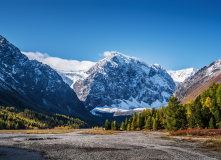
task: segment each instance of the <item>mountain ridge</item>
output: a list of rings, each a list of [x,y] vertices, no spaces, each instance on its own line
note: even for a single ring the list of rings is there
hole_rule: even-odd
[[[39,112],[46,113],[50,112],[82,117],[84,117],[83,113],[87,114],[87,112],[74,91],[65,83],[63,81],[59,74],[49,66],[41,63],[35,60],[29,60],[28,57],[21,53],[21,51],[2,36],[0,36],[0,56],[1,60],[0,67],[1,67],[0,74],[0,86],[1,90],[0,95],[0,105],[14,106],[18,108],[26,108],[34,110]]]
[[[220,59],[216,61],[211,63],[211,64],[200,69],[196,74],[191,77],[190,77],[183,82],[178,85],[174,93],[174,96],[178,97],[178,98],[182,103],[186,103],[190,101],[189,100],[193,99],[193,100],[198,96],[199,96],[202,91],[209,88],[209,86],[213,83],[220,83],[221,81],[221,59]]]

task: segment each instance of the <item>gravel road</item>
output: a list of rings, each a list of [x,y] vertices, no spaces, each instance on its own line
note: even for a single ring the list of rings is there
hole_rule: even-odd
[[[22,134],[0,134],[0,159],[28,159],[36,160],[41,159],[60,159],[64,160],[68,159],[85,160],[110,160],[155,160],[210,160],[221,159],[221,153],[209,151],[207,151],[200,149],[201,143],[192,143],[186,142],[182,143],[171,140],[164,140],[159,137],[165,136],[165,133],[157,132],[151,132],[145,135],[143,132],[124,132],[112,135],[95,135],[81,134],[81,132],[71,132],[73,133],[59,134],[40,134],[36,135]]]

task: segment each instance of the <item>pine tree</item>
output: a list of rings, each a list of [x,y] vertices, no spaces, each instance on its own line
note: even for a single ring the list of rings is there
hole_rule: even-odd
[[[125,130],[125,123],[123,121],[121,125],[121,130]]]
[[[216,95],[217,99],[217,103],[219,107],[220,110],[221,108],[221,85],[219,85],[218,89],[217,87]]]
[[[131,127],[130,122],[127,127],[127,131],[130,131],[131,129]]]
[[[186,113],[186,108],[182,105],[178,103],[180,103],[177,98],[172,95],[173,96],[169,99],[168,106],[166,108],[166,129],[169,130],[175,130],[175,131],[179,129],[185,129],[186,124],[187,126]]]
[[[152,120],[151,116],[149,116],[146,122],[146,129],[151,130],[152,128]]]
[[[198,127],[203,128],[221,128],[221,84],[213,84],[206,90],[201,93],[195,100],[191,100],[189,103],[184,105],[180,104],[177,98],[173,96],[169,99],[168,106],[157,109],[153,108],[152,110],[146,108],[142,113],[138,114],[134,113],[133,118],[132,116],[128,122],[127,118],[124,123],[126,131],[145,128],[150,130],[152,129],[154,130],[166,128],[168,130],[173,130],[186,129],[187,127],[192,128]],[[14,127],[14,124],[12,122],[11,127]],[[6,114],[6,119],[8,116]],[[1,122],[1,127],[3,124]]]
[[[114,122],[112,120],[111,126],[111,130],[114,130]]]
[[[124,130],[127,130],[128,122],[128,118],[126,118],[125,122],[125,126]]]
[[[189,128],[194,128],[195,126],[195,118],[193,114],[191,114],[188,120],[189,126]]]
[[[214,121],[212,116],[209,122],[209,129],[214,129]]]
[[[157,123],[156,119],[153,118],[153,130],[157,130],[158,128],[157,127]]]
[[[139,130],[142,129],[143,125],[143,122],[141,113],[139,114],[138,115],[136,125],[138,130],[139,128]]]
[[[156,115],[156,109],[153,107],[151,110],[151,115],[154,119]]]
[[[218,126],[218,124],[220,121],[220,117],[219,110],[216,110],[214,114],[215,119],[216,123],[216,126]]]
[[[117,130],[118,126],[117,128],[117,122],[115,120],[113,123],[113,130]]]
[[[105,130],[110,130],[111,129],[111,125],[108,120],[108,118],[105,123]]]
[[[133,119],[131,126],[131,130],[135,130],[136,128],[135,122],[136,123]]]

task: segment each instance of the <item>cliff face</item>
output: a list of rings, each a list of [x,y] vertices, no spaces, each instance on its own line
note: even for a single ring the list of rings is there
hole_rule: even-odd
[[[20,108],[27,108],[44,113],[49,112],[78,116],[83,116],[83,113],[87,112],[84,106],[80,101],[74,91],[63,81],[61,77],[57,72],[47,65],[41,63],[35,60],[30,60],[16,47],[5,39],[4,37],[0,36],[0,100],[0,105],[13,106]]]

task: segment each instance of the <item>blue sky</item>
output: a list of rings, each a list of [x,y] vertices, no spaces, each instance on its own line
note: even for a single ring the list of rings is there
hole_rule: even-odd
[[[28,51],[46,53],[54,57],[58,57],[66,59],[72,59],[81,61],[86,60],[95,62],[103,58],[99,55],[106,51],[117,51],[127,55],[137,57],[149,64],[157,63],[162,65],[165,69],[181,69],[191,67],[200,68],[212,62],[221,58],[221,1],[217,0],[182,0],[167,1],[153,0],[147,1],[135,0],[92,0],[24,0],[0,0],[1,15],[0,26],[0,34],[18,47],[23,51],[28,52]]]

